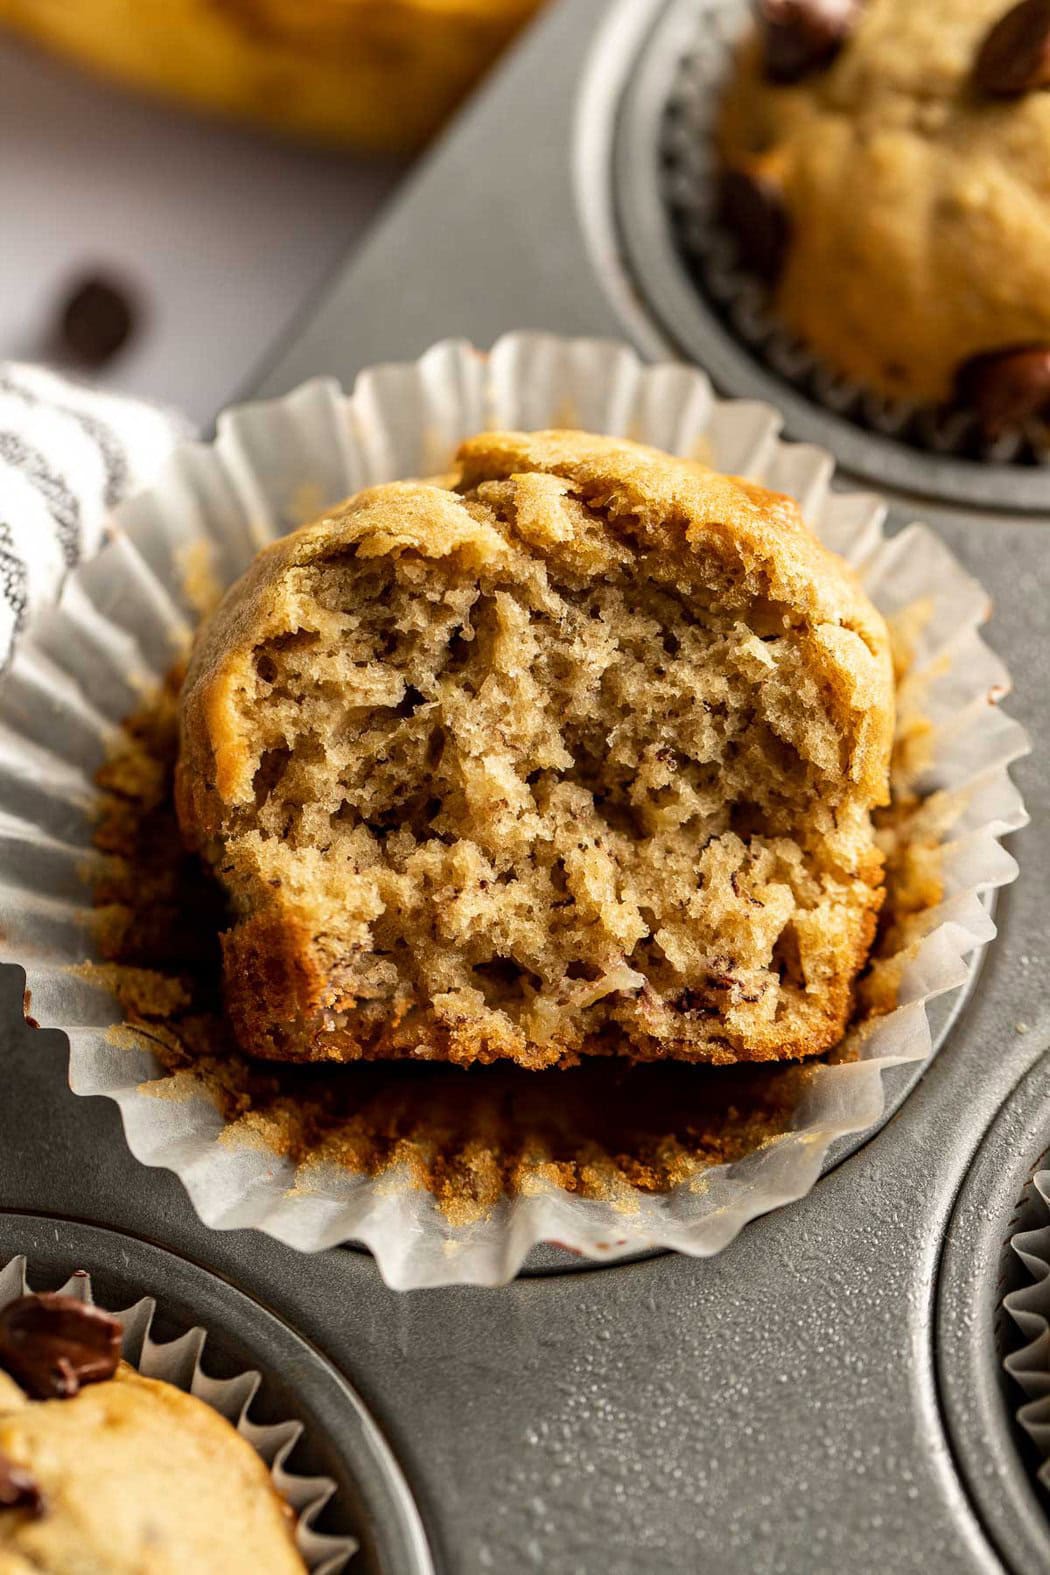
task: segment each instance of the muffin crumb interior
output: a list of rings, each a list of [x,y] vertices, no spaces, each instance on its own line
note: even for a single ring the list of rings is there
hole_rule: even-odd
[[[843,1032],[853,976],[870,942],[881,876],[855,756],[871,694],[845,693],[844,669],[879,671],[862,628],[808,621],[722,539],[670,552],[664,527],[621,489],[582,485],[559,474],[527,473],[462,485],[458,495],[413,483],[374,489],[355,500],[305,561],[289,561],[276,590],[278,610],[222,670],[221,819],[200,845],[231,894],[238,921],[228,942],[227,969],[246,984],[248,1016],[236,1024],[243,1046],[276,1056],[342,1059],[408,1054],[467,1062],[508,1058],[538,1068],[597,1052],[727,1062],[821,1053]],[[259,952],[304,925],[326,985],[319,1021],[261,1028],[252,1012],[269,982]]]

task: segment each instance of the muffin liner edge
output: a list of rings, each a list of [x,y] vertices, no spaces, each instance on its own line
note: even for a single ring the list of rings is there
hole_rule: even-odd
[[[719,401],[703,373],[678,363],[644,367],[630,349],[607,342],[524,333],[504,336],[486,356],[460,340],[439,343],[413,364],[377,367],[360,375],[350,396],[329,379],[310,382],[283,399],[240,407],[221,418],[215,444],[181,448],[159,483],[115,512],[111,544],[71,576],[61,602],[35,620],[0,686],[0,921],[9,959],[24,969],[34,1020],[63,1029],[70,1043],[70,1084],[77,1094],[105,1094],[120,1105],[129,1147],[140,1160],[178,1173],[202,1219],[212,1228],[256,1227],[304,1251],[356,1240],[374,1252],[385,1279],[399,1289],[452,1282],[499,1284],[512,1276],[535,1243],[554,1240],[601,1261],[659,1245],[702,1256],[721,1250],[750,1218],[809,1192],[835,1139],[870,1128],[884,1109],[881,1070],[931,1053],[925,1002],[966,982],[969,957],[996,933],[984,896],[1015,877],[1018,867],[998,840],[1027,820],[1007,767],[1028,749],[1025,731],[997,708],[1010,676],[979,636],[989,598],[933,533],[919,524],[886,539],[877,497],[831,491],[832,461],[819,448],[781,443],[776,412],[753,401]],[[186,565],[203,551],[223,587],[243,571],[260,545],[366,484],[443,471],[458,441],[481,428],[556,426],[624,434],[796,496],[822,541],[852,562],[873,600],[890,620],[908,617],[913,658],[901,701],[904,713],[922,711],[930,730],[895,786],[942,794],[948,822],[941,834],[943,897],[917,926],[899,966],[898,1006],[857,1035],[852,1063],[818,1066],[791,1131],[732,1165],[719,1166],[659,1197],[632,1191],[610,1203],[538,1187],[470,1225],[452,1225],[427,1193],[317,1165],[299,1171],[269,1150],[217,1141],[224,1122],[210,1100],[152,1098],[141,1085],[162,1075],[143,1035],[134,1048],[113,1039],[123,1014],[107,991],[70,971],[87,956],[94,776],[127,717],[188,646],[196,619]]]
[[[1013,1411],[1016,1421],[1032,1441],[1041,1461],[1037,1474],[1042,1486],[1050,1491],[1050,1169],[1037,1169],[1032,1177],[1031,1184],[1034,1194],[1041,1202],[1045,1224],[1013,1234],[1010,1239],[1010,1247],[1024,1265],[1033,1282],[1009,1292],[1003,1297],[1002,1306],[1017,1327],[1025,1342],[1021,1348],[1006,1355],[1002,1365],[1028,1398]]]

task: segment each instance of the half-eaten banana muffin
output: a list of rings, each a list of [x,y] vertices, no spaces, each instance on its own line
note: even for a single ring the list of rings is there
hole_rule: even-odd
[[[816,1056],[840,1040],[874,931],[882,883],[870,812],[887,800],[894,699],[887,629],[846,566],[817,542],[790,499],[634,444],[573,432],[483,434],[461,447],[456,475],[443,486],[410,481],[375,487],[263,551],[200,633],[183,693],[177,791],[181,828],[227,888],[234,920],[223,946],[227,1010],[244,1051],[289,1061],[402,1057],[549,1067],[595,1053],[722,1063]]]

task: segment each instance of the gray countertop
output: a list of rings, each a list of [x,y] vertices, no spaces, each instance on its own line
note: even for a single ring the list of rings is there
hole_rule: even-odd
[[[143,331],[106,372],[104,382],[117,389],[174,405],[201,424],[244,389],[260,356],[349,252],[403,170],[398,162],[311,151],[125,94],[12,41],[0,38],[0,207],[5,215],[0,253],[0,357],[40,358],[52,311],[74,277],[97,268],[128,282],[145,304]]]

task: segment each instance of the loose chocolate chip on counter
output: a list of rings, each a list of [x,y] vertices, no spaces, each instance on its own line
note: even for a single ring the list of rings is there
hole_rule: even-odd
[[[763,68],[768,79],[781,84],[793,83],[830,65],[853,31],[864,0],[758,0],[758,16],[763,42]]]
[[[91,275],[76,282],[62,305],[57,325],[56,350],[61,359],[86,370],[97,370],[113,359],[129,340],[137,325],[138,313],[131,297],[124,287],[101,275]]]
[[[0,1363],[33,1398],[72,1398],[83,1384],[111,1378],[120,1361],[122,1330],[118,1320],[103,1310],[57,1292],[22,1296],[0,1311]]]
[[[31,1516],[40,1517],[45,1511],[45,1501],[41,1488],[29,1471],[9,1459],[0,1452],[0,1509],[16,1508],[28,1511]]]
[[[1016,97],[1050,86],[1050,0],[1020,0],[993,25],[983,39],[974,62],[973,81],[979,91],[994,97]]]
[[[735,238],[740,263],[763,279],[770,286],[775,285],[782,271],[790,238],[790,221],[779,185],[768,177],[742,169],[727,169],[722,172],[719,185],[719,209],[721,221]]]

